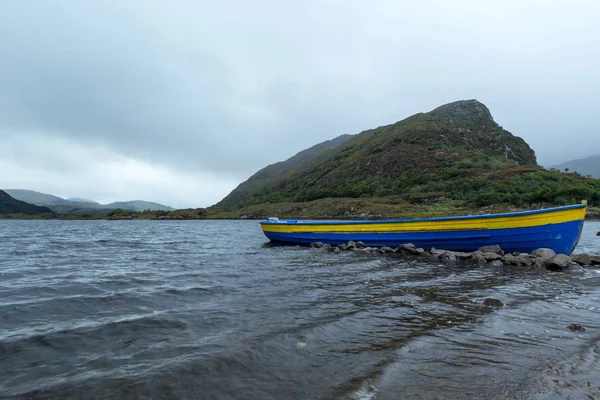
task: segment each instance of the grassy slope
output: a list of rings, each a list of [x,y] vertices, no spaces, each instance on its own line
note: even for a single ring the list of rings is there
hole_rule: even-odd
[[[329,197],[343,198],[364,197],[381,197],[393,195],[408,195],[416,199],[447,195],[450,189],[468,179],[477,178],[486,173],[518,166],[536,166],[535,154],[523,140],[514,136],[496,124],[485,106],[475,100],[452,103],[438,108],[429,113],[415,115],[397,123],[368,131],[368,135],[360,134],[345,143],[283,173],[276,180],[265,183],[257,182],[253,193],[244,193],[244,188],[237,188],[230,196],[242,199],[226,207],[218,203],[216,208],[234,208],[255,204],[306,201]],[[450,178],[452,185],[447,185]]]
[[[282,176],[307,162],[310,162],[322,154],[328,151],[336,148],[350,140],[357,135],[341,135],[331,140],[325,141],[302,151],[285,161],[269,165],[256,173],[247,180],[243,182],[233,191],[216,205],[217,208],[222,208],[234,206],[248,201],[261,192],[263,188],[275,182]],[[368,135],[368,132],[363,132],[362,135]]]
[[[575,203],[587,198],[591,206],[600,206],[600,180],[587,178],[578,174],[547,171],[537,165],[534,153],[522,139],[514,136],[495,123],[486,107],[475,101],[463,101],[442,106],[429,113],[415,115],[397,123],[371,130],[368,135],[359,135],[337,147],[322,153],[311,160],[283,173],[275,180],[268,183],[254,182],[260,189],[243,195],[244,200],[228,207],[212,207],[208,214],[222,217],[259,216],[311,217],[326,216],[337,218],[351,212],[357,202],[363,204],[361,209],[373,216],[392,216],[429,214],[436,211],[436,205],[453,204],[450,209],[440,206],[442,213],[463,213],[491,206],[518,209],[526,209]],[[401,207],[393,199],[404,202]]]
[[[12,197],[4,191],[0,190],[0,214],[12,214],[17,213],[27,215],[31,215],[50,214],[53,212],[49,208],[37,206],[23,201],[17,200]]]

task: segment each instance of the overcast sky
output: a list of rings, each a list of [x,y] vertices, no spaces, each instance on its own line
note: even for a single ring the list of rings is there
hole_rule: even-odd
[[[259,169],[324,140],[393,122],[451,101],[475,98],[488,106],[499,125],[528,141],[544,166],[600,152],[600,3],[596,1],[506,0],[491,2],[478,0],[418,1],[284,1],[70,0],[3,0],[0,15],[0,188],[25,188],[67,197],[84,197],[102,202],[142,199],[179,207],[210,206]]]

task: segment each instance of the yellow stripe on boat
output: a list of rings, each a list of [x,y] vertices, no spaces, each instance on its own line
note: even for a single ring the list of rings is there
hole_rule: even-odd
[[[413,232],[471,230],[502,229],[532,227],[563,223],[578,220],[584,220],[586,207],[563,210],[550,210],[546,212],[519,215],[519,213],[514,213],[509,216],[497,215],[488,215],[484,218],[475,216],[470,218],[458,217],[438,220],[434,219],[426,221],[414,221],[406,220],[398,222],[372,222],[359,223],[355,222],[323,223],[313,222],[309,224],[300,222],[296,224],[263,224],[262,227],[265,232],[283,232],[288,233],[311,232],[329,232],[334,233],[357,232]]]

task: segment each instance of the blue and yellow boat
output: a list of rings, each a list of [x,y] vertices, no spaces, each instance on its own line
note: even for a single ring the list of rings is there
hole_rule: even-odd
[[[262,231],[272,241],[293,244],[309,244],[315,242],[334,244],[346,243],[351,240],[364,242],[368,246],[376,247],[387,246],[393,247],[403,244],[411,243],[418,247],[470,252],[487,245],[498,245],[506,252],[514,252],[529,253],[538,248],[549,248],[558,253],[571,254],[578,242],[581,234],[586,208],[586,203],[577,205],[510,213],[433,218],[393,220],[343,221],[313,221],[279,220],[275,217],[261,223]]]

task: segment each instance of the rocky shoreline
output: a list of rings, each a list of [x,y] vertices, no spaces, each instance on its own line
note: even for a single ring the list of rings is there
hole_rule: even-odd
[[[457,252],[433,248],[429,250],[418,248],[412,244],[403,244],[395,248],[387,247],[369,247],[360,241],[350,241],[346,244],[332,245],[317,242],[311,243],[310,247],[323,249],[333,252],[351,251],[367,253],[395,254],[441,260],[447,262],[455,262],[461,260],[478,264],[490,264],[494,266],[514,266],[538,268],[545,268],[551,270],[559,270],[582,271],[582,267],[600,266],[600,255],[586,254],[574,254],[570,256],[563,254],[556,254],[553,250],[545,248],[536,249],[530,253],[506,253],[498,246],[484,246],[473,252]]]

